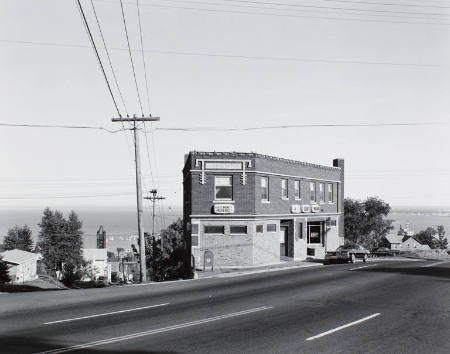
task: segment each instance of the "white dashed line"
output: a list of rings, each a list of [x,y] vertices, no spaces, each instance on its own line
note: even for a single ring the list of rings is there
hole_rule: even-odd
[[[273,308],[271,306],[264,306],[255,308],[238,312],[203,319],[162,328],[141,332],[131,334],[82,344],[70,346],[42,352],[37,354],[53,354],[67,352],[103,345],[119,342],[155,334],[171,331],[178,329],[199,325],[211,322],[245,315],[265,310]]]
[[[373,267],[379,264],[373,264],[371,265],[367,265],[354,268],[348,269],[351,271],[361,269],[371,267]]]
[[[375,313],[375,314],[368,316],[356,321],[340,326],[330,330],[308,338],[305,340],[309,341],[317,339],[327,335],[338,331],[346,328],[363,322],[378,316],[381,314],[379,313]]]
[[[54,321],[46,322],[43,324],[47,325],[51,324],[67,322],[85,319],[98,317],[116,314],[123,313],[140,310],[164,306],[169,305],[169,303],[165,303],[161,304],[153,305],[148,306],[123,310],[105,313],[92,315],[81,317],[67,319]]]

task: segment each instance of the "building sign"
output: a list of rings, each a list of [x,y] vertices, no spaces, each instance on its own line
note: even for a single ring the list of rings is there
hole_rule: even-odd
[[[292,213],[296,214],[301,213],[301,209],[300,205],[296,204],[292,205],[291,206],[291,213]]]
[[[205,169],[210,170],[242,170],[242,162],[209,162],[205,161]]]
[[[312,205],[311,207],[311,211],[314,213],[319,213],[320,211],[320,206],[318,205]]]
[[[302,205],[302,213],[309,213],[311,209],[310,205]]]
[[[230,214],[234,213],[234,205],[232,204],[215,204],[214,207],[214,213],[219,214]]]

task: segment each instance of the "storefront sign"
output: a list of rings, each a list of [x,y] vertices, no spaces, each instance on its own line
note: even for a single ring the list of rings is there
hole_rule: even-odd
[[[311,207],[311,211],[314,213],[319,213],[320,211],[320,206],[318,205],[312,205]]]
[[[302,213],[309,213],[310,211],[311,210],[310,205],[302,205]]]
[[[230,214],[234,213],[234,205],[232,204],[215,204],[214,207],[214,213],[219,214]]]
[[[301,213],[301,209],[300,205],[291,205],[291,213],[292,213],[296,214]]]

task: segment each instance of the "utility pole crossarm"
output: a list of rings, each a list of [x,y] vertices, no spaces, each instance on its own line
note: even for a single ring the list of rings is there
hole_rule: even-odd
[[[137,116],[130,118],[131,117],[121,118],[112,118],[112,122],[129,122],[144,121],[142,122],[160,121],[160,117],[151,117],[153,116],[145,117],[136,117]]]

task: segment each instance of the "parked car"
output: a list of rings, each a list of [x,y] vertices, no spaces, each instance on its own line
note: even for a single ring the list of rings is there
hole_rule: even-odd
[[[378,257],[385,256],[395,256],[399,254],[401,252],[398,250],[392,250],[386,247],[381,247],[371,252],[371,255]]]
[[[348,262],[355,263],[357,259],[362,259],[365,263],[369,256],[370,252],[361,245],[345,245],[339,247],[334,251],[327,252],[325,257],[324,264],[328,264],[334,261],[339,262]]]

